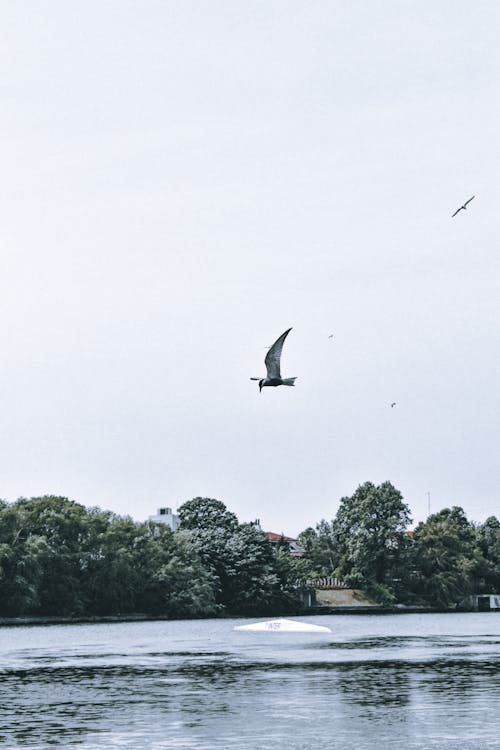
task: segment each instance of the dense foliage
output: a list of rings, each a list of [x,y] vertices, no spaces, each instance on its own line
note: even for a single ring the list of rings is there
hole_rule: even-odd
[[[388,482],[376,486],[369,482],[359,486],[352,496],[342,498],[335,518],[330,522],[323,520],[298,535],[304,554],[301,559],[291,556],[286,544],[272,544],[257,523],[240,523],[221,501],[196,497],[179,507],[180,529],[174,533],[165,524],[140,523],[97,508],[87,508],[66,498],[50,496],[22,499],[10,504],[0,501],[0,616],[32,615],[83,616],[140,613],[176,618],[234,614],[261,615],[298,611],[301,601],[301,592],[308,578],[333,575],[353,587],[365,590],[381,603],[411,603],[446,608],[461,604],[469,593],[500,593],[500,521],[492,516],[482,524],[471,524],[460,507],[444,508],[409,533],[410,512],[399,491]]]
[[[197,498],[184,504],[180,510],[181,528],[176,534],[162,524],[136,523],[131,519],[81,505],[62,497],[46,496],[0,504],[0,615],[9,616],[26,614],[78,616],[141,613],[177,617],[207,616],[225,612],[238,614],[285,611],[298,605],[297,573],[291,563],[286,567],[278,550],[274,550],[264,534],[255,524],[241,524],[219,501]]]
[[[161,613],[172,616],[194,616],[216,612],[212,577],[202,564],[195,550],[181,535],[176,536],[165,526],[152,528],[148,525],[93,508],[88,509],[65,498],[46,496],[29,500],[21,499],[9,506],[4,504],[0,511],[0,614],[5,615],[33,614],[56,615],[100,615],[127,612]]]
[[[297,606],[299,600],[296,583],[299,573],[300,563],[292,559],[287,567],[284,562],[290,557],[286,552],[274,547],[257,524],[247,523],[239,524],[235,515],[229,512],[221,501],[205,498],[196,498],[180,506],[179,513],[181,524],[180,529],[186,531],[204,566],[215,580],[215,595],[217,604],[231,612],[246,614],[267,614]]]
[[[405,532],[411,519],[408,506],[404,503],[401,493],[388,482],[377,487],[369,482],[359,486],[352,497],[341,498],[339,510],[333,525],[333,546],[336,551],[338,575],[353,587],[363,587],[388,603],[395,597],[394,585],[402,576],[407,556],[408,538]]]
[[[500,522],[494,517],[490,517],[482,524],[472,524],[460,507],[446,508],[431,516],[411,533],[408,528],[411,521],[410,512],[399,491],[388,482],[376,486],[368,482],[359,487],[351,497],[342,498],[335,519],[330,523],[323,520],[314,528],[307,528],[299,537],[305,552],[304,559],[317,576],[337,576],[349,585],[365,590],[382,604],[397,603],[426,605],[439,608],[449,608],[466,603],[468,594],[500,593]]]

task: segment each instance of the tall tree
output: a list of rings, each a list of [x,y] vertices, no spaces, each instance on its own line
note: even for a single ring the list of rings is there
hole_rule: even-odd
[[[10,595],[17,602],[16,606],[29,611],[39,611],[45,614],[75,614],[82,608],[80,599],[81,547],[85,534],[85,523],[87,512],[83,506],[62,497],[44,496],[29,500],[22,498],[9,508],[1,511],[3,532],[11,541],[11,560],[14,588],[10,587]]]
[[[411,520],[408,506],[404,503],[402,495],[389,481],[376,486],[369,481],[358,487],[353,496],[341,498],[340,506],[333,524],[333,540],[336,556],[338,560],[337,574],[352,585],[361,586],[369,590],[383,601],[389,601],[395,597],[395,585],[402,575],[408,544],[408,537],[404,534]]]
[[[476,542],[479,553],[481,557],[480,568],[478,572],[480,576],[483,590],[488,593],[500,593],[500,521],[494,515],[485,520],[483,524],[479,525],[476,531]]]
[[[333,530],[333,522],[330,523],[323,519],[314,528],[309,527],[299,534],[298,540],[304,551],[304,559],[309,562],[309,572],[313,575],[323,576],[332,575],[338,563],[338,559],[334,541]]]
[[[204,498],[195,498],[179,508],[179,515],[181,519],[180,533],[188,533],[203,564],[213,577],[216,585],[216,601],[218,606],[227,612],[237,614],[264,614],[286,609],[293,597],[291,590],[294,586],[287,586],[278,570],[277,557],[272,545],[256,523],[239,524],[236,516],[220,501]]]
[[[199,530],[221,528],[230,531],[235,530],[238,525],[238,520],[235,514],[229,511],[223,502],[210,498],[197,497],[182,504],[178,510],[178,514],[180,519],[180,528],[187,530]]]
[[[416,593],[433,606],[445,608],[458,604],[472,590],[475,571],[478,565],[475,544],[475,531],[473,525],[468,521],[462,508],[455,506],[451,508],[446,508],[428,517],[426,521],[418,526],[414,533],[412,555],[414,574],[413,587]]]
[[[89,523],[89,534],[81,550],[83,577],[81,595],[87,611],[93,614],[101,615],[134,612],[137,605],[137,596],[146,582],[135,560],[137,546],[146,532],[146,526],[135,523],[130,517],[123,517],[110,513],[106,513]]]
[[[218,610],[215,598],[216,585],[212,574],[202,563],[188,532],[173,533],[169,528],[159,524],[153,534],[144,533],[138,539],[133,553],[134,567],[138,572],[142,585],[137,595],[137,607],[139,611],[176,617],[199,617],[217,614]]]

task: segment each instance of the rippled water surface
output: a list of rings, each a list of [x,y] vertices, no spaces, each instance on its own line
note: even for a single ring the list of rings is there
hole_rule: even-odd
[[[232,629],[247,620],[220,620],[13,627],[0,627],[0,746],[37,749],[55,747],[99,750],[103,748],[229,750],[296,750],[300,748],[379,748],[438,748],[446,750],[481,750],[500,747],[500,613],[477,614],[366,616],[325,616],[300,619],[331,627],[332,634],[239,632]]]

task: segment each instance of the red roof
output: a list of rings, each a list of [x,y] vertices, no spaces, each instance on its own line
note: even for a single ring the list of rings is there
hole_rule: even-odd
[[[298,540],[294,538],[289,537],[282,534],[277,534],[273,532],[264,532],[267,538],[271,541],[277,541],[275,542],[282,541],[293,542]]]

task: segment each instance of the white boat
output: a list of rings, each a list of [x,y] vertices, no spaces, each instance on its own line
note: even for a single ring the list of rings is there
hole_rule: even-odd
[[[321,626],[282,618],[245,625],[235,626],[233,630],[245,631],[300,632],[315,632],[332,633],[331,629],[325,626]]]

